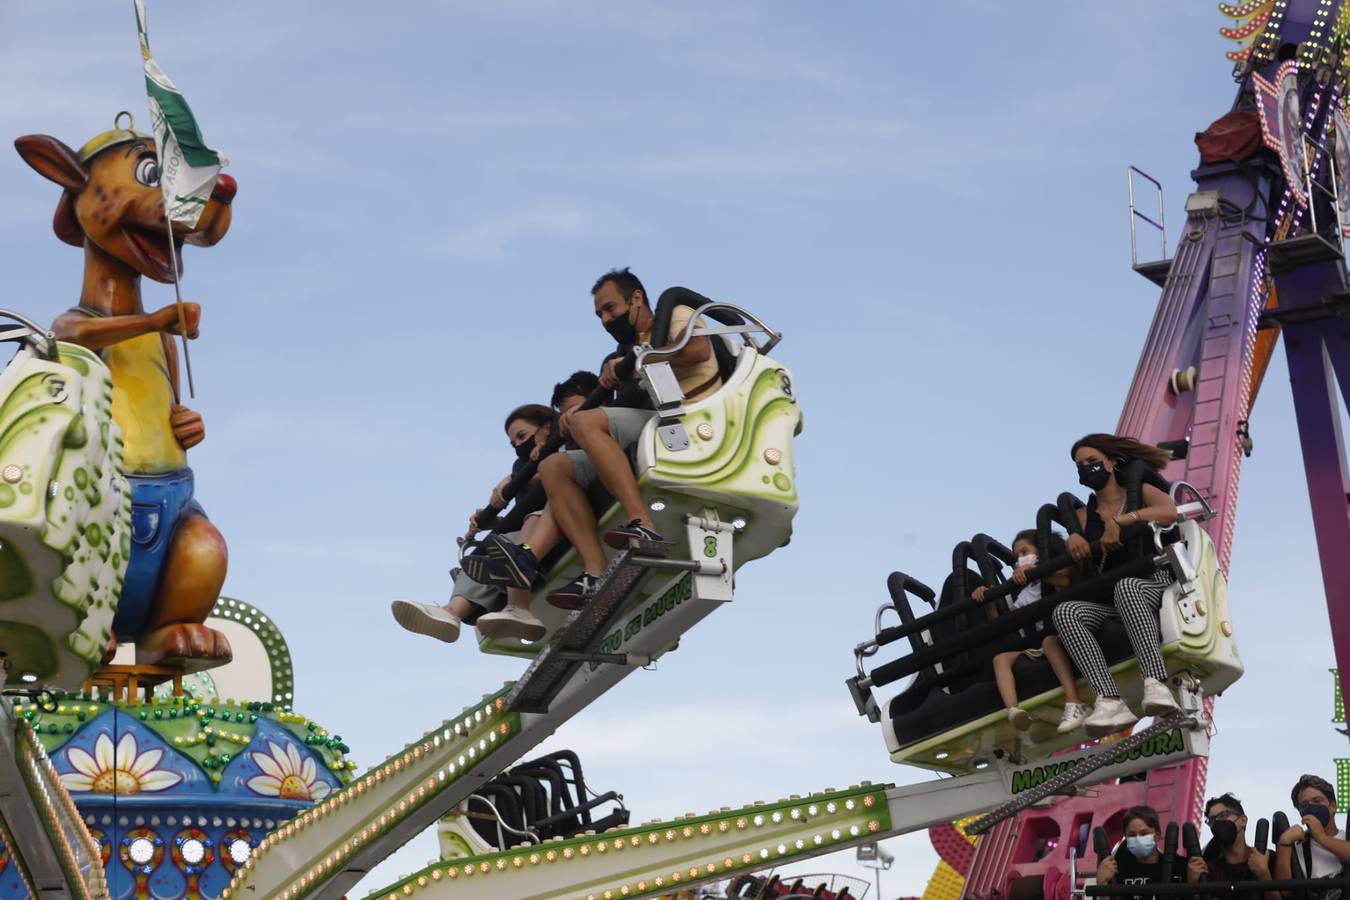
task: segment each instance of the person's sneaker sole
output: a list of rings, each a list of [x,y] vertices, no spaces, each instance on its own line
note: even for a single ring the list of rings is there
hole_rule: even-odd
[[[492,560],[499,564],[501,573],[506,577],[505,585],[520,589],[528,589],[531,585],[531,580],[521,568],[511,554],[494,541],[490,539],[485,544],[488,553]]]
[[[1014,728],[1019,731],[1027,731],[1032,724],[1032,720],[1029,714],[1024,710],[1019,709],[1010,717],[1010,721]]]
[[[1121,732],[1136,724],[1137,719],[1110,724],[1090,724],[1085,722],[1083,726],[1085,732],[1088,737],[1095,738],[1100,738],[1116,734]]]
[[[397,623],[406,630],[435,638],[447,643],[456,642],[460,630],[451,623],[433,617],[418,605],[409,601],[396,601],[391,602],[391,611]]]
[[[571,611],[581,609],[585,604],[586,600],[585,596],[572,594],[563,594],[554,592],[547,595],[546,599],[549,604],[559,609]]]
[[[603,538],[606,545],[616,550],[628,550],[633,543],[661,543],[665,539],[661,537],[642,537],[620,532],[616,529],[606,532]]]
[[[1165,704],[1155,701],[1143,703],[1143,713],[1148,716],[1165,717],[1179,712],[1180,708],[1173,700],[1170,704]]]
[[[537,641],[547,633],[547,629],[541,624],[537,625],[506,618],[485,620],[480,618],[476,627],[480,634],[489,639],[496,640],[515,639],[533,642]]]
[[[510,579],[496,569],[493,564],[495,560],[485,555],[472,555],[465,557],[462,561],[462,567],[465,574],[475,582],[489,586],[504,587],[512,586]]]

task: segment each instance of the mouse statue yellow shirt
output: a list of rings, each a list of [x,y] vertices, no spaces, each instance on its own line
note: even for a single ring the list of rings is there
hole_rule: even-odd
[[[112,416],[122,430],[124,440],[123,455],[125,472],[138,474],[157,474],[183,469],[187,465],[186,454],[174,435],[170,423],[174,396],[162,334],[155,332],[116,343],[105,348],[101,355],[112,376]]]

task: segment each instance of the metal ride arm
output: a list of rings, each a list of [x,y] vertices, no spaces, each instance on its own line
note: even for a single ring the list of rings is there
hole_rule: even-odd
[[[693,568],[680,559],[666,559],[670,545],[647,545],[621,552],[605,572],[593,602],[575,613],[552,636],[523,677],[448,721],[265,838],[252,858],[237,873],[224,897],[339,898],[379,862],[436,821],[638,667],[657,660],[689,629],[732,596],[732,526],[719,522],[713,509],[703,509],[700,516],[687,516],[687,547],[716,548]]]
[[[0,698],[0,840],[8,850],[32,896],[88,899],[108,896],[99,849],[27,723],[16,721],[9,698]]]
[[[1190,713],[1119,742],[1043,761],[1044,765],[1020,766],[1000,761],[979,773],[902,787],[862,785],[730,810],[726,809],[627,828],[438,863],[372,893],[370,897],[467,898],[528,897],[539,900],[585,897],[638,897],[655,895],[916,831],[991,808],[1015,811],[1042,800],[1050,784],[1059,792],[1205,754],[1208,746],[1202,719]]]

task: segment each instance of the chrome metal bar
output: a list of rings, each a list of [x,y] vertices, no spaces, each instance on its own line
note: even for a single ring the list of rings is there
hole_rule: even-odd
[[[486,805],[491,811],[498,827],[499,837],[502,841],[501,849],[507,849],[502,833],[503,830],[512,834],[528,838],[530,842],[536,844],[542,842],[538,833],[528,828],[524,830],[516,829],[505,822],[499,811],[493,802],[484,796],[477,794],[472,794],[466,801],[466,806],[470,803],[476,801]]]
[[[44,359],[54,362],[57,358],[55,334],[22,314],[6,309],[0,309],[0,316],[12,319],[27,327],[24,329],[16,329],[8,333],[0,334],[0,340],[22,340]]]
[[[1131,244],[1131,266],[1138,266],[1137,238],[1135,218],[1141,218],[1160,231],[1160,259],[1165,259],[1167,254],[1165,228],[1165,209],[1162,183],[1133,165],[1127,165],[1127,181],[1129,220]],[[1133,178],[1136,174],[1155,185],[1160,220],[1156,221],[1136,209]]]
[[[634,556],[630,561],[635,565],[653,569],[689,571],[705,575],[721,575],[726,573],[725,563],[719,560],[684,560]]]
[[[749,335],[759,331],[769,336],[769,340],[762,346],[748,337],[748,342],[762,355],[766,355],[782,340],[782,334],[769,326],[756,316],[743,309],[732,304],[714,301],[698,308],[691,317],[680,338],[674,343],[660,348],[644,347],[637,352],[636,364],[641,367],[649,356],[656,355],[663,357],[673,356],[683,350],[693,337],[717,334],[729,334],[736,333]],[[714,330],[710,327],[698,328],[698,319],[713,310],[724,309],[735,313],[759,327],[741,326],[721,326]]]

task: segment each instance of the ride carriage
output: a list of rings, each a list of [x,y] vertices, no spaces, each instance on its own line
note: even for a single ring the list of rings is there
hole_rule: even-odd
[[[704,561],[704,569],[719,563],[728,600],[732,575],[743,563],[765,556],[788,542],[798,501],[792,442],[803,426],[790,371],[768,355],[782,336],[745,309],[709,299],[682,287],[665,290],[655,307],[651,345],[637,350],[635,361],[643,384],[658,413],[629,450],[640,489],[657,531],[675,541],[671,562],[692,571],[694,563]],[[681,348],[697,336],[710,336],[723,385],[709,397],[686,404],[668,363],[643,364],[652,347]],[[552,632],[570,616],[543,601],[548,592],[574,579],[582,570],[578,556],[566,542],[542,560],[541,577],[534,586],[532,610]],[[597,481],[588,492],[602,531],[622,524],[622,511]],[[550,639],[546,636],[535,643],[479,637],[480,650],[491,653],[532,656]],[[697,310],[682,333],[670,334],[671,316],[679,305]],[[698,590],[696,584],[669,602],[681,601]],[[640,590],[634,606],[653,597]]]
[[[16,324],[0,326],[0,341],[20,342],[20,348],[0,375],[0,602],[0,647],[13,678],[24,685],[81,686],[99,664],[108,646],[130,545],[130,492],[122,471],[120,431],[111,416],[111,382],[107,368],[95,354],[77,345],[56,341],[49,332],[17,313],[0,310],[0,315]]]
[[[939,592],[899,571],[887,579],[891,600],[876,612],[874,637],[855,647],[857,674],[846,681],[860,714],[880,723],[892,761],[958,774],[984,769],[995,758],[1023,761],[1040,759],[1087,740],[1082,733],[1059,734],[1056,728],[1066,700],[1047,660],[1023,655],[1013,667],[1021,707],[1032,717],[1031,729],[1020,733],[1011,723],[993,680],[992,655],[1018,644],[1039,623],[1048,622],[1054,606],[1067,600],[1107,596],[1119,578],[1144,575],[1158,565],[1169,566],[1176,579],[1163,595],[1159,620],[1163,655],[1171,682],[1195,694],[1217,695],[1241,677],[1243,669],[1233,636],[1225,579],[1212,540],[1199,523],[1214,515],[1206,501],[1182,481],[1170,486],[1157,472],[1137,462],[1127,472],[1127,508],[1138,508],[1140,485],[1146,481],[1170,492],[1178,504],[1179,522],[1166,529],[1143,523],[1126,529],[1123,535],[1139,543],[1132,562],[1085,579],[1021,609],[1010,609],[1005,602],[1012,589],[1002,570],[1016,561],[1010,550],[982,533],[955,546],[952,571]],[[1139,710],[1143,683],[1127,636],[1119,621],[1108,621],[1097,635],[1126,703]],[[1047,542],[1053,524],[1077,533],[1077,497],[1063,493],[1055,504],[1043,505],[1037,518],[1039,564],[1028,575],[1034,579],[1069,564],[1068,557],[1051,560]],[[907,640],[909,654],[868,670],[868,662],[882,647]],[[970,595],[980,584],[989,588],[991,602],[1000,602],[1000,615],[991,621]],[[899,693],[879,701],[873,690],[906,679]],[[882,627],[887,613],[897,614],[900,624]],[[1079,680],[1085,699],[1091,699],[1091,689]],[[916,614],[914,600],[929,607]]]

